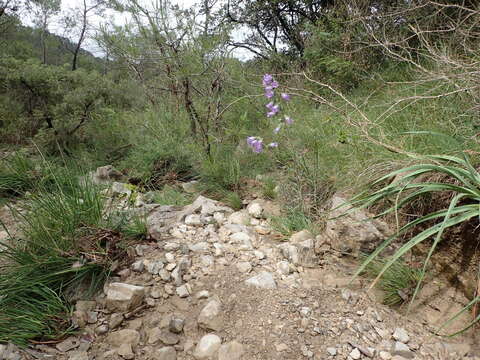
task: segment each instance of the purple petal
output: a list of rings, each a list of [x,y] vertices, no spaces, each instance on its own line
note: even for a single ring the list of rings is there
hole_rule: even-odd
[[[281,129],[281,126],[279,126],[275,128],[273,132],[275,133],[273,134],[277,134]]]
[[[265,74],[263,77],[263,85],[265,86],[269,86],[273,80],[273,76],[269,74]]]
[[[288,116],[285,116],[285,123],[289,125],[290,125],[294,122],[292,118]]]
[[[279,85],[277,81],[272,81],[270,84],[271,87],[273,88],[277,88]]]
[[[281,98],[286,101],[290,101],[291,97],[288,93],[281,93]]]
[[[256,140],[253,144],[253,151],[256,153],[261,153],[263,150],[263,144],[262,140]]]
[[[274,92],[272,91],[266,91],[265,94],[265,96],[269,99],[273,98],[274,96]]]
[[[268,147],[272,148],[276,148],[278,147],[278,143],[277,142],[273,142],[269,144]]]
[[[267,113],[267,117],[269,118],[274,116],[278,113],[276,112],[271,111]]]
[[[275,106],[273,102],[271,102],[267,104],[266,107],[268,109],[272,111],[274,106]]]
[[[256,139],[257,138],[251,136],[247,138],[247,144],[250,146],[252,146],[252,144]]]

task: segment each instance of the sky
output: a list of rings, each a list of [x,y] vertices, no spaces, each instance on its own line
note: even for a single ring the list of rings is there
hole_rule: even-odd
[[[103,17],[92,17],[91,20],[93,27],[99,27],[102,22],[103,24],[107,18],[112,18],[117,25],[121,25],[128,21],[128,16],[110,11]],[[96,45],[94,41],[86,41],[83,46],[87,50],[98,56],[103,56],[102,50]],[[83,4],[83,0],[61,0],[62,11],[79,6]],[[61,36],[67,36],[60,25],[58,19],[52,19],[49,29],[52,32]],[[172,4],[176,4],[183,8],[189,7],[198,2],[200,0],[170,0]],[[252,57],[251,53],[243,49],[235,49],[234,56],[242,60],[246,60]],[[243,31],[238,31],[233,34],[236,41],[243,37]],[[31,19],[25,18],[27,19],[22,19],[24,23],[31,26],[32,24]],[[155,0],[141,0],[139,1],[147,4]]]

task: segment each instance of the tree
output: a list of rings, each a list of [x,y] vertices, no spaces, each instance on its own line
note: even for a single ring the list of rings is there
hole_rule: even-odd
[[[33,21],[35,25],[40,31],[40,40],[42,48],[42,61],[45,65],[47,62],[47,37],[49,33],[48,30],[49,23],[52,17],[60,12],[61,0],[31,0],[30,4],[31,10],[32,8]]]
[[[226,42],[228,38],[228,30],[215,25],[212,11],[215,1],[204,1],[200,9],[192,8],[183,10],[166,0],[154,1],[149,7],[137,0],[115,1],[116,9],[130,13],[133,22],[123,27],[104,28],[100,40],[113,59],[126,65],[135,79],[140,83],[152,105],[156,105],[167,96],[171,97],[178,107],[182,106],[189,118],[192,137],[202,144],[207,155],[211,153],[212,129],[220,128],[224,106],[222,102],[223,86],[225,79],[225,63],[228,56],[228,50]]]
[[[90,20],[92,15],[101,15],[104,11],[107,4],[107,0],[82,0],[81,5],[77,7],[70,9],[64,17],[63,19],[65,27],[66,37],[70,38],[70,36],[66,36],[72,34],[77,37],[73,48],[67,45],[67,49],[72,53],[72,71],[76,70],[78,66],[78,59],[81,48],[91,29],[91,25]]]
[[[258,55],[265,58],[270,54],[279,52],[283,46],[289,51],[302,56],[305,49],[306,25],[313,25],[334,6],[334,0],[303,0],[299,1],[291,0],[244,0],[232,1],[228,0],[225,6],[225,12],[228,22],[242,26],[247,26],[252,33],[243,40],[232,45],[245,48]]]

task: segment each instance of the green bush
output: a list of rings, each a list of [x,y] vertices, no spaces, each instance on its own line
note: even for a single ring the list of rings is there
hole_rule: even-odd
[[[364,271],[382,252],[394,239],[412,229],[420,228],[420,232],[414,236],[399,248],[391,258],[383,264],[377,276],[377,280],[383,276],[412,249],[420,244],[431,240],[430,249],[425,259],[423,268],[420,272],[417,284],[412,297],[412,303],[417,295],[425,276],[431,258],[441,241],[446,229],[472,220],[480,216],[480,174],[472,165],[469,159],[464,154],[463,158],[452,156],[428,156],[415,158],[419,163],[391,172],[372,183],[373,188],[380,186],[380,190],[364,192],[353,199],[352,204],[357,207],[364,208],[385,201],[389,201],[390,205],[386,210],[380,213],[377,217],[391,213],[395,213],[419,198],[441,192],[448,192],[452,194],[450,202],[448,207],[437,211],[433,211],[408,222],[382,244],[370,255],[366,259],[357,271],[356,276]],[[451,181],[427,180],[421,180],[426,175],[440,175]],[[480,296],[476,296],[466,308],[470,308],[480,301]],[[479,314],[467,328],[471,327],[480,320]]]

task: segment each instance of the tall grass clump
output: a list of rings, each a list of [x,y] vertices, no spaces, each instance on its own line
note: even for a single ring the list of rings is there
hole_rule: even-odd
[[[429,242],[429,251],[425,258],[412,298],[412,304],[419,291],[427,270],[431,258],[442,239],[446,229],[468,222],[480,216],[480,175],[466,155],[462,157],[439,155],[435,156],[412,157],[419,163],[391,172],[370,184],[378,190],[364,192],[353,199],[352,204],[358,208],[364,208],[385,201],[389,204],[386,210],[380,213],[377,217],[392,213],[398,214],[399,211],[421,197],[434,195],[436,193],[446,193],[451,194],[449,205],[443,209],[422,215],[399,227],[395,234],[389,238],[370,255],[366,259],[355,274],[356,276],[366,270],[372,263],[378,259],[383,250],[399,236],[422,225],[421,231],[404,244],[382,265],[375,280],[376,283],[411,250],[419,244]],[[480,296],[476,296],[467,307],[471,308],[480,301]],[[465,331],[480,320],[480,315],[476,315]]]
[[[71,306],[69,301],[79,296],[78,288],[87,289],[93,292],[107,277],[111,263],[119,256],[118,245],[119,238],[116,234],[105,229],[105,202],[99,190],[91,183],[80,184],[75,175],[64,173],[65,178],[54,177],[55,191],[40,186],[16,213],[21,225],[22,234],[20,239],[9,239],[8,243],[2,244],[4,249],[0,252],[0,327],[0,342],[10,342],[24,346],[34,339],[42,340],[55,338],[73,330],[69,315]]]
[[[26,156],[17,152],[3,159],[0,163],[0,196],[15,196],[20,195],[34,187],[38,183],[42,176],[41,170],[35,168],[34,162]]]

